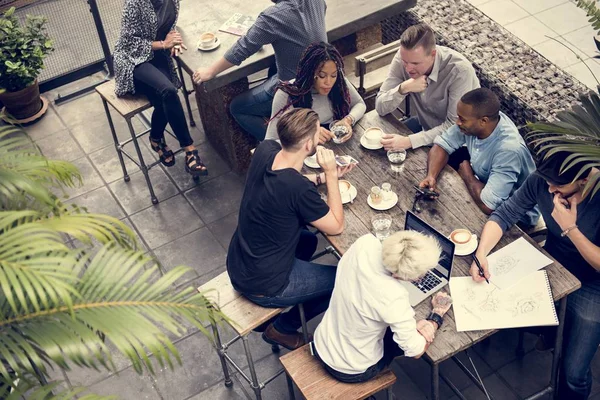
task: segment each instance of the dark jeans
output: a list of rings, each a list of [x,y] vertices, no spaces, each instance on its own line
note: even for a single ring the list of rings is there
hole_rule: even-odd
[[[403,122],[407,127],[409,129],[414,133],[417,133],[423,130],[418,118],[416,117],[410,117],[404,121]]]
[[[317,352],[315,347],[311,345],[314,354],[321,362],[328,373],[341,382],[350,383],[360,383],[365,382],[373,378],[390,365],[394,358],[400,356],[404,356],[404,352],[393,339],[393,331],[388,327],[383,339],[384,353],[382,358],[375,364],[368,368],[365,372],[357,374],[347,374],[334,370],[322,361]]]
[[[230,111],[233,117],[244,130],[260,141],[264,140],[268,123],[271,116],[273,98],[279,80],[276,74],[261,84],[235,97],[230,104]]]
[[[583,283],[581,289],[568,296],[563,342],[563,354],[559,382],[559,399],[570,400],[587,399],[591,393],[593,379],[590,366],[600,342],[600,280],[589,283]]]
[[[133,73],[134,79],[135,91],[147,96],[154,109],[151,120],[151,127],[150,136],[153,140],[158,142],[164,137],[164,133],[167,123],[169,123],[181,147],[192,145],[193,141],[190,135],[183,109],[178,94],[178,90],[170,80],[170,74],[166,56],[161,54],[155,53],[155,58],[149,62],[145,62],[136,66]]]
[[[249,300],[263,307],[275,308],[280,307],[293,307],[290,311],[280,314],[273,324],[276,330],[285,334],[291,334],[297,332],[301,325],[300,315],[297,305],[303,303],[306,319],[309,320],[325,311],[328,307],[335,280],[336,267],[307,262],[316,250],[318,241],[316,236],[307,230],[303,230],[296,251],[296,258],[291,271],[288,284],[282,293],[272,297],[249,295],[245,295]]]

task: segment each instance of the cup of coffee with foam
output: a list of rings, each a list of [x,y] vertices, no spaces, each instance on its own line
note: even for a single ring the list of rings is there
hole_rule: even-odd
[[[368,145],[375,146],[380,145],[383,134],[383,130],[377,127],[371,127],[373,128],[368,128],[364,133],[365,139]]]
[[[208,48],[214,45],[214,44],[216,40],[216,36],[214,33],[210,32],[205,32],[200,35],[200,46],[203,48]]]
[[[471,233],[469,230],[462,228],[453,231],[450,235],[450,240],[455,244],[455,248],[457,252],[463,253],[469,248],[472,243],[472,241],[477,239],[476,235]]]
[[[351,201],[352,200],[351,191],[350,189],[352,185],[349,181],[345,180],[339,180],[338,182],[339,186],[342,203],[346,203]]]

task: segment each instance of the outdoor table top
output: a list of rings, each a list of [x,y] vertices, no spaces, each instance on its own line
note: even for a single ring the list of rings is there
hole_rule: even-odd
[[[186,0],[181,2],[179,18],[177,28],[181,33],[188,50],[183,52],[180,59],[183,68],[190,74],[200,67],[207,67],[219,59],[236,42],[239,37],[235,35],[219,31],[220,26],[236,13],[256,17],[265,9],[274,4],[269,0],[238,0],[198,2]],[[416,4],[416,0],[327,0],[326,24],[329,42],[331,42],[375,24],[391,16],[399,14]],[[274,55],[272,47],[268,45],[246,60],[239,66],[235,66],[204,84],[205,90],[213,90],[266,68],[274,63]],[[216,33],[220,41],[220,46],[211,52],[197,50],[196,46],[201,34],[208,31]]]
[[[392,230],[403,230],[406,210],[412,209],[415,191],[414,187],[426,176],[427,147],[408,151],[402,172],[392,172],[385,150],[368,150],[362,147],[359,140],[365,129],[376,126],[381,128],[387,133],[409,134],[409,130],[392,116],[381,117],[373,111],[366,114],[354,128],[353,137],[344,144],[338,145],[332,143],[325,145],[339,155],[351,155],[360,162],[345,178],[356,187],[358,194],[353,202],[344,206],[345,230],[340,236],[326,236],[328,240],[341,255],[361,236],[371,232],[371,218],[379,212],[371,208],[366,202],[371,186],[389,182],[399,199],[397,205],[386,212],[393,218]],[[449,235],[453,229],[465,228],[479,235],[488,217],[474,203],[461,178],[452,168],[446,166],[438,178],[437,190],[441,194],[436,201],[420,201],[422,212],[417,215],[444,235]],[[452,308],[446,315],[444,324],[426,353],[431,362],[436,364],[466,349],[496,332],[492,330],[464,332],[457,332]],[[546,267],[554,299],[562,298],[580,287],[580,282],[554,259],[554,263]],[[503,237],[494,251],[505,246],[518,238],[523,237],[549,257],[553,258],[517,226],[513,226]],[[451,276],[467,276],[471,262],[471,257],[455,256]],[[431,310],[430,300],[425,300],[415,308],[417,320],[425,318]],[[305,173],[311,170],[305,167]]]

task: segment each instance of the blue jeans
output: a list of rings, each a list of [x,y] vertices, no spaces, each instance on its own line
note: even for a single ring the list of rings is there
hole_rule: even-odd
[[[289,283],[281,293],[273,297],[249,295],[244,294],[249,300],[263,307],[275,308],[282,307],[293,307],[290,311],[280,314],[274,322],[274,326],[277,331],[286,334],[296,333],[301,326],[300,314],[297,305],[303,303],[306,319],[309,320],[322,313],[328,308],[335,281],[336,267],[312,263],[308,261],[316,249],[318,240],[316,236],[307,230],[303,230],[296,251],[296,257],[289,278]]]
[[[417,133],[423,130],[423,129],[418,118],[416,117],[410,117],[404,121],[403,122],[406,126],[407,128],[411,130],[412,133]]]
[[[590,396],[593,380],[590,365],[600,343],[600,281],[582,284],[582,288],[568,296],[563,342],[563,354],[559,382],[559,398],[571,400],[586,399]]]
[[[311,344],[313,352],[322,364],[325,370],[331,375],[338,380],[345,383],[360,383],[365,382],[373,378],[390,365],[394,358],[401,356],[404,356],[404,352],[393,339],[393,331],[388,327],[383,339],[384,353],[381,359],[375,364],[370,367],[365,371],[357,374],[347,374],[335,370],[322,361],[317,352],[315,347]]]
[[[260,141],[264,140],[269,119],[271,115],[273,98],[279,81],[277,74],[269,78],[263,83],[235,97],[230,104],[230,111],[233,117],[240,126],[247,132]]]

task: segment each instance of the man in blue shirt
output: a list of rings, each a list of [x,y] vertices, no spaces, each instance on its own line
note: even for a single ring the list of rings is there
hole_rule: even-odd
[[[463,95],[457,106],[457,123],[436,138],[428,156],[428,170],[426,178],[420,182],[420,186],[435,190],[437,177],[446,164],[452,166],[459,174],[465,183],[472,198],[483,212],[490,214],[512,195],[535,169],[534,161],[524,141],[513,122],[500,110],[500,101],[490,89],[478,88]],[[528,212],[521,221],[527,225],[536,225],[539,214],[537,208]]]

